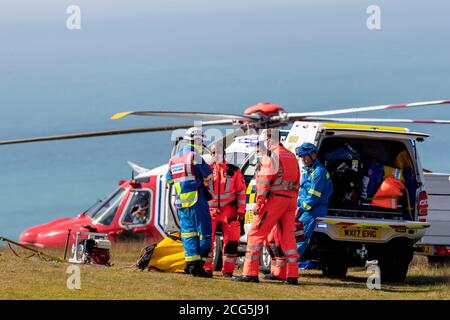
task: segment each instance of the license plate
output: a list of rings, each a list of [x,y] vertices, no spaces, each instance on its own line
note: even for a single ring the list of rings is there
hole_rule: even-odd
[[[340,230],[340,237],[344,239],[362,239],[377,240],[381,238],[381,232],[380,228],[376,227],[360,227],[342,226]]]

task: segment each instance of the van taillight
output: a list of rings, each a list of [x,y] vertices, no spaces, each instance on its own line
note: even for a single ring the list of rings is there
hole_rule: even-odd
[[[418,200],[418,209],[419,221],[422,222],[426,222],[426,217],[428,214],[428,196],[426,192],[427,191],[422,191],[419,193]]]
[[[448,256],[449,254],[448,250],[446,246],[436,246],[435,249],[436,255],[439,256]]]

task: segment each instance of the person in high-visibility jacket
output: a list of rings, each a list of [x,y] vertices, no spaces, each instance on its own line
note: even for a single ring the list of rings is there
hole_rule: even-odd
[[[286,260],[283,253],[280,243],[279,239],[280,225],[280,220],[272,229],[267,238],[264,244],[268,247],[271,260],[270,273],[263,275],[265,280],[284,280],[286,277]],[[255,170],[254,177],[256,178],[260,169],[263,156],[267,151],[263,143],[262,142],[257,144],[256,153],[256,158],[257,164]]]
[[[218,142],[211,147],[212,162],[210,165],[213,172],[213,177],[209,183],[209,190],[214,198],[209,201],[210,212],[212,221],[212,252],[214,248],[215,234],[218,223],[222,225],[223,239],[223,256],[222,274],[226,277],[231,277],[233,273],[237,259],[241,227],[241,221],[245,218],[246,200],[246,187],[244,178],[239,168],[226,162],[224,158],[225,151],[222,143]],[[204,267],[206,271],[212,273],[213,269],[213,254],[211,251]]]
[[[166,176],[167,182],[174,185],[176,196],[175,204],[177,208],[180,221],[181,236],[185,255],[186,266],[185,271],[195,276],[208,277],[213,276],[203,270],[204,263],[211,249],[211,240],[212,226],[207,197],[208,192],[206,188],[212,176],[212,171],[210,167],[201,156],[202,148],[202,143],[204,136],[201,129],[195,127],[187,130],[184,139],[188,141],[169,162],[169,167]]]
[[[245,282],[259,282],[258,274],[262,248],[263,244],[276,224],[280,222],[280,231],[277,236],[286,262],[285,284],[298,284],[298,256],[294,232],[295,215],[300,176],[298,162],[294,154],[285,148],[279,141],[279,131],[275,129],[266,129],[261,134],[260,141],[264,141],[267,146],[268,152],[261,161],[261,166],[256,178],[257,191],[256,202],[253,213],[252,225],[248,235],[243,276],[233,278],[233,280]]]
[[[333,187],[331,177],[326,169],[317,158],[318,149],[313,143],[305,143],[296,148],[296,155],[301,158],[303,165],[301,172],[301,182],[299,195],[297,203],[298,208],[297,213],[298,222],[301,222],[300,229],[303,227],[303,241],[299,241],[297,244],[298,251],[301,258],[305,252],[309,242],[313,234],[316,224],[316,218],[325,216],[328,211],[328,206],[329,200],[333,192]]]

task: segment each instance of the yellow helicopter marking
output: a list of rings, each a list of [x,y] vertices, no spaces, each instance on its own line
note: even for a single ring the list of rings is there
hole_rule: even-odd
[[[111,118],[113,120],[117,120],[125,117],[132,113],[133,112],[122,112],[114,114]]]

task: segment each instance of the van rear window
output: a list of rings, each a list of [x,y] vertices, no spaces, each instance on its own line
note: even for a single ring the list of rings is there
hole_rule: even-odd
[[[329,215],[357,217],[384,218],[404,220],[413,220],[417,185],[414,163],[405,143],[400,141],[367,139],[361,138],[328,137],[324,139],[320,146],[318,157],[332,176],[334,192],[330,200]],[[401,196],[395,197],[380,196],[379,190],[383,184],[383,189],[392,181],[399,189],[403,189]]]

